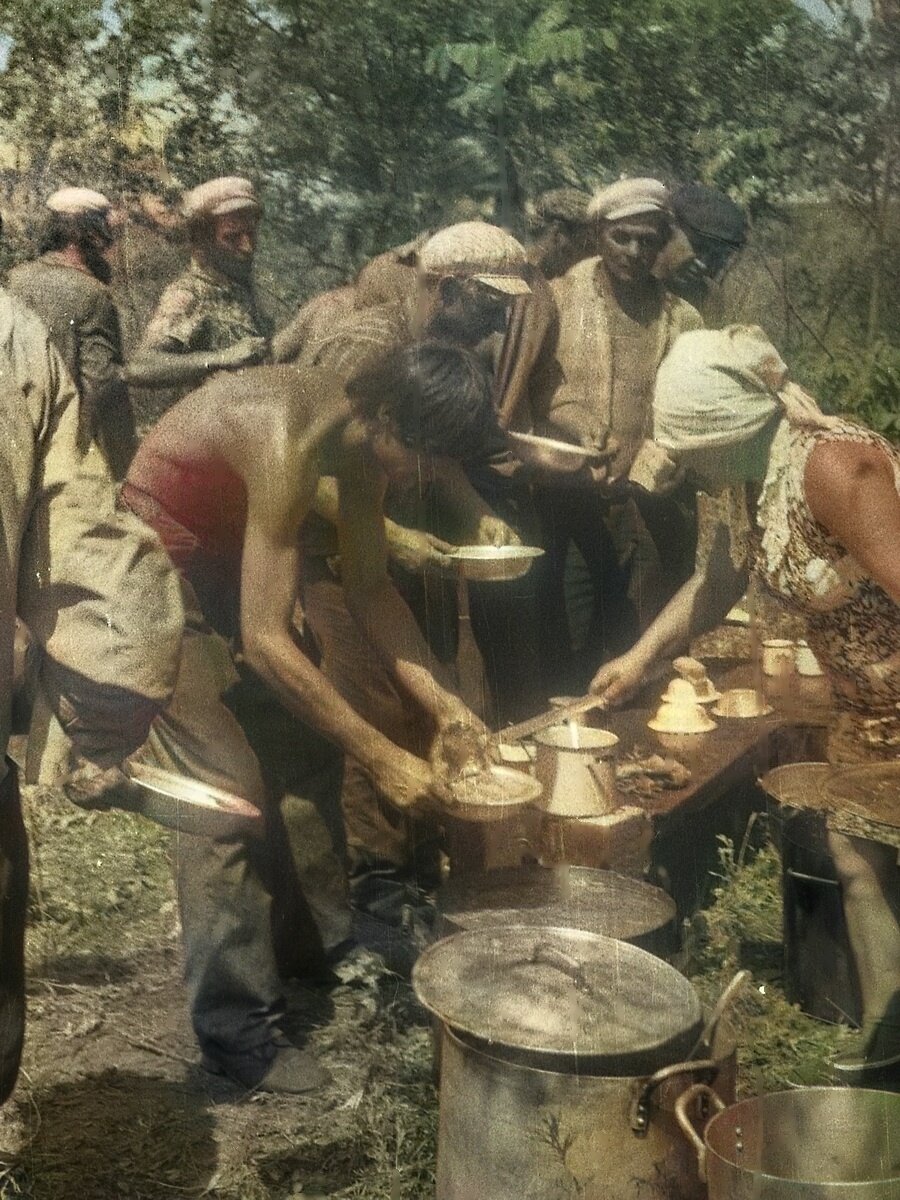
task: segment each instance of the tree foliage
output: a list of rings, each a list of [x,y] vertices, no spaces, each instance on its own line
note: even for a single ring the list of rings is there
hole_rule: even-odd
[[[757,217],[756,244],[809,319],[784,323],[799,351],[832,337],[876,347],[895,338],[897,281],[889,262],[897,228],[898,16],[894,3],[879,3],[875,20],[863,23],[845,0],[832,0],[833,24],[816,23],[791,0],[493,0],[489,6],[466,0],[128,0],[5,0],[0,7],[0,173],[15,241],[17,216],[55,186],[76,180],[121,192],[176,190],[219,172],[248,171],[264,185],[269,245],[278,249],[280,293],[287,304],[344,275],[368,255],[445,221],[482,212],[517,229],[526,200],[545,188],[563,185],[590,187],[626,172],[652,173],[668,180],[699,179],[726,189]],[[783,244],[799,201],[848,205],[854,216],[854,255],[839,255],[843,278],[811,260],[798,261]]]

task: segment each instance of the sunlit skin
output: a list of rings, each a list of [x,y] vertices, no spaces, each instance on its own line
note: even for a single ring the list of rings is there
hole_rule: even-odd
[[[631,288],[645,286],[654,282],[651,272],[658,256],[666,241],[664,219],[641,215],[602,223],[599,230],[599,252],[603,262],[604,270],[612,283]]]
[[[891,462],[879,448],[847,439],[819,443],[810,454],[804,476],[804,498],[817,522],[892,599],[900,606],[900,500]],[[896,850],[890,846],[829,832],[829,843],[841,883],[845,916],[852,946],[861,995],[864,1029],[871,1034],[893,999],[900,974],[900,902],[896,887]],[[692,639],[718,623],[747,587],[748,571],[732,564],[727,536],[720,530],[707,557],[695,567],[695,572],[634,647],[623,656],[599,668],[590,688],[610,705],[623,702],[639,687],[653,663],[678,651]],[[841,662],[822,662],[836,690],[852,694],[856,686],[841,674]],[[869,671],[876,684],[880,669],[895,666],[895,659],[872,664]],[[766,464],[756,469],[757,483],[764,473]]]
[[[195,464],[226,461],[242,481],[247,493],[247,517],[242,556],[240,591],[241,643],[244,659],[290,710],[366,766],[378,791],[398,807],[429,807],[448,801],[446,788],[429,763],[399,748],[361,719],[295,644],[293,619],[301,561],[299,530],[311,509],[321,475],[337,478],[338,502],[336,521],[341,557],[341,574],[347,604],[403,695],[409,697],[437,732],[436,751],[444,729],[462,724],[485,737],[483,726],[461,701],[428,670],[429,653],[412,615],[389,580],[382,503],[388,480],[401,479],[419,467],[418,455],[401,444],[388,420],[355,416],[338,380],[323,370],[264,367],[238,375],[220,374],[168,411],[149,436],[154,454]],[[128,477],[140,487],[140,455]]]

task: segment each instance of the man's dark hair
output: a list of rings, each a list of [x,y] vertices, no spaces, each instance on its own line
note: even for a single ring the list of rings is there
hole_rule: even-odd
[[[92,249],[98,238],[106,245],[111,245],[114,239],[105,214],[98,212],[92,212],[80,214],[65,214],[50,210],[41,232],[39,248],[40,254],[61,250],[73,243],[82,251]]]
[[[432,339],[411,343],[363,366],[348,382],[346,392],[358,411],[367,417],[381,412],[390,418],[403,442],[416,450],[469,462],[480,461],[505,446],[491,398],[491,382],[487,371],[472,353],[446,342]]]

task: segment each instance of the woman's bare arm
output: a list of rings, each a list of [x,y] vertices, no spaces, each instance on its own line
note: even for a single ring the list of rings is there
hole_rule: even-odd
[[[885,591],[896,603],[900,604],[900,500],[892,464],[884,451],[873,444],[848,440],[822,442],[810,453],[805,472],[804,485],[807,502],[815,519]]]

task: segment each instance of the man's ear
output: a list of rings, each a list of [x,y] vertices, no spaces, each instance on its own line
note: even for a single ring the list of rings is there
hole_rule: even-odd
[[[444,276],[439,280],[438,287],[438,292],[442,306],[449,306],[460,301],[463,294],[463,288],[460,280],[453,276]]]

